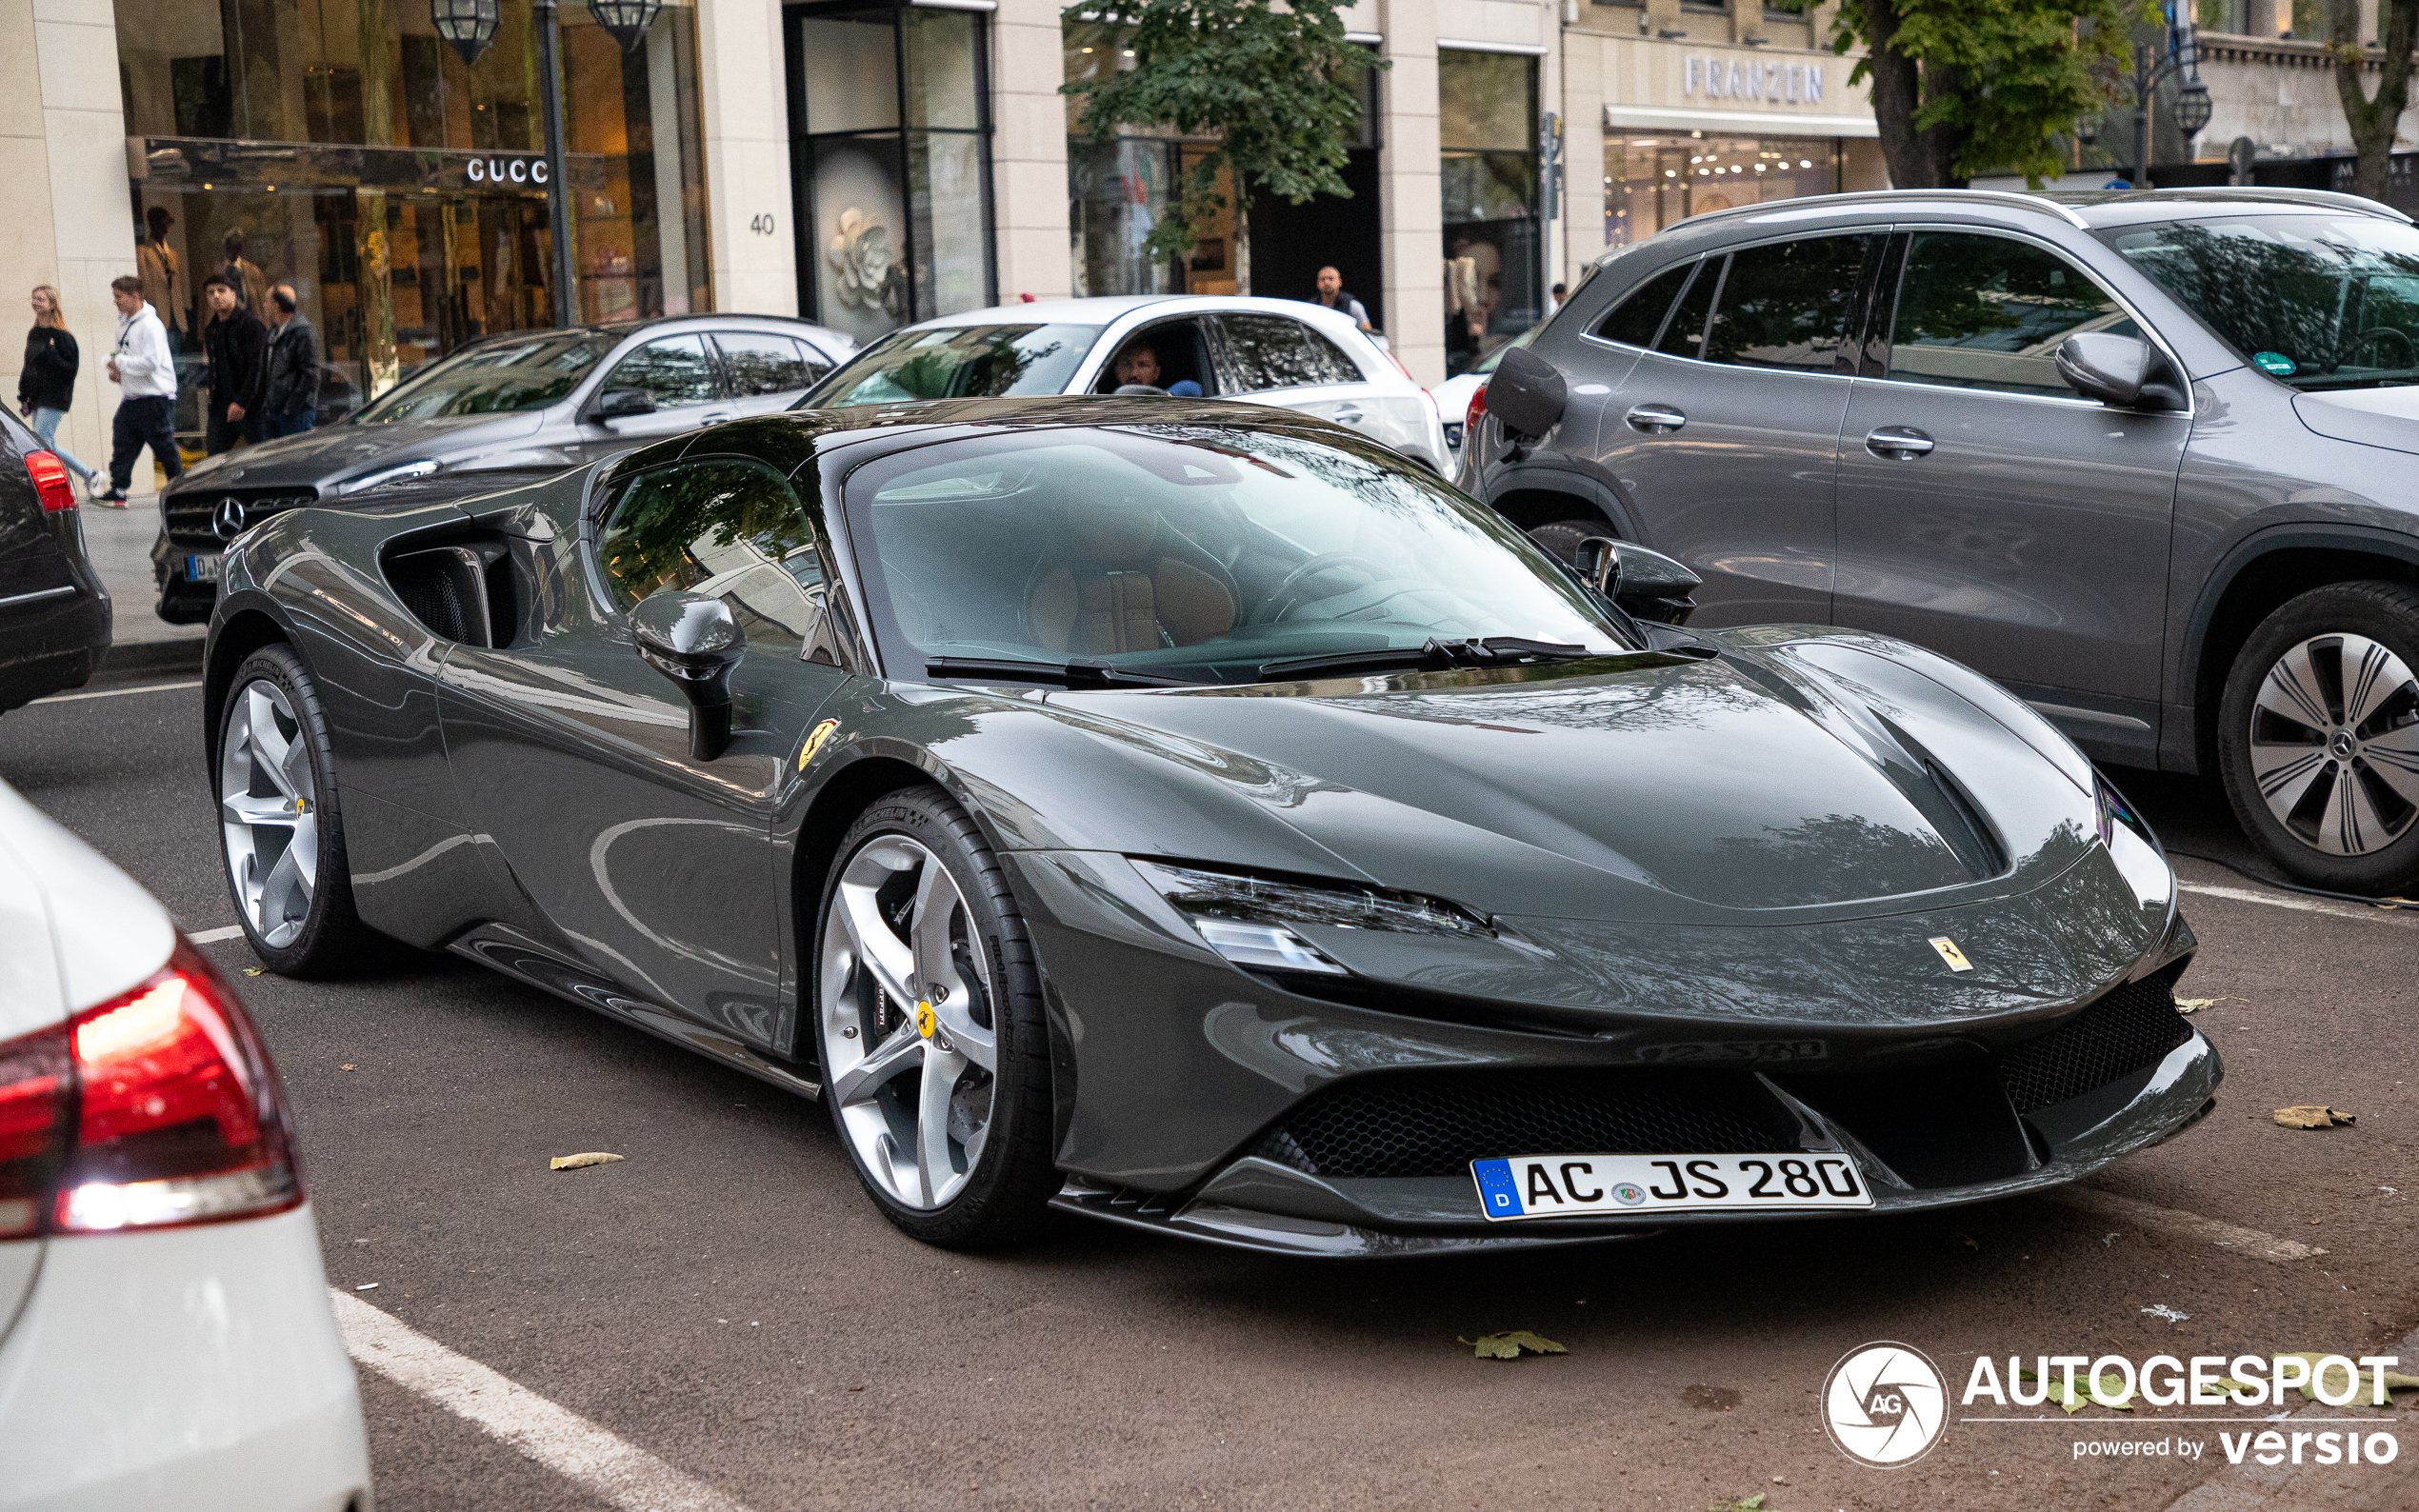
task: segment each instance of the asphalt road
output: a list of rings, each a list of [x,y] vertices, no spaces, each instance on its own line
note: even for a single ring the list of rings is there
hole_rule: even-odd
[[[2031,1198],[1921,1218],[1740,1226],[1554,1254],[1366,1265],[1284,1262],[1153,1240],[1071,1220],[1014,1252],[972,1258],[919,1247],[886,1225],[860,1193],[821,1109],[454,959],[411,954],[335,985],[237,976],[290,1089],[331,1283],[442,1342],[750,1507],[1699,1507],[1763,1492],[1769,1507],[2161,1508],[2204,1482],[2252,1488],[2189,1407],[1951,1426],[1929,1459],[1894,1471],[1862,1469],[1831,1447],[1815,1410],[1825,1375],[1845,1352],[1878,1339],[1916,1344],[1959,1385],[1976,1355],[2390,1353],[2419,1319],[2419,1058],[2413,1047],[2419,914],[2317,912],[2195,893],[2186,901],[2205,949],[2184,985],[2229,1066],[2214,1116],[2094,1179],[2095,1188],[2327,1249],[2289,1264]],[[198,741],[196,688],[42,704],[0,718],[0,775],[135,875],[196,931],[231,923]],[[363,1372],[380,1512],[606,1505],[428,1400]],[[2292,1507],[2419,1507],[2419,1410],[2386,1413],[2402,1456],[2298,1491]],[[2220,799],[2203,784],[2116,773],[2167,835],[2192,849],[2240,856]],[[1456,1339],[1517,1327],[1550,1336],[1568,1356],[1481,1363]],[[2077,1442],[2185,1438],[2208,1456],[2076,1460]],[[2320,1101],[2359,1114],[2357,1126],[2318,1133],[2275,1127],[2272,1108]],[[550,1174],[548,1157],[597,1148],[626,1163]],[[2189,859],[2187,880],[2284,898]],[[253,962],[239,940],[206,947],[231,971]]]

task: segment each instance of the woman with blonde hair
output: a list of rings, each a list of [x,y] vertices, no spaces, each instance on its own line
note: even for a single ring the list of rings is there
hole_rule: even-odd
[[[18,400],[21,410],[48,448],[90,487],[95,471],[54,442],[56,429],[71,405],[73,385],[81,363],[77,344],[67,328],[57,288],[42,284],[30,291],[34,323],[30,333],[20,375]]]

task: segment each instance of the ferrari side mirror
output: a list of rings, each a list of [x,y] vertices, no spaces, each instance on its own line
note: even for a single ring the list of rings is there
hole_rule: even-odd
[[[729,746],[731,727],[730,673],[746,654],[745,636],[727,603],[718,597],[670,587],[648,597],[631,612],[630,632],[638,656],[679,686],[690,706],[690,755],[698,761],[712,761]]]
[[[1645,547],[1600,535],[1583,538],[1576,551],[1579,572],[1588,583],[1635,619],[1683,626],[1695,607],[1691,594],[1703,583],[1700,577],[1677,560]]]
[[[1621,568],[1620,544],[1611,537],[1593,535],[1582,538],[1575,550],[1575,564],[1586,582],[1598,592],[1609,599],[1617,595]]]

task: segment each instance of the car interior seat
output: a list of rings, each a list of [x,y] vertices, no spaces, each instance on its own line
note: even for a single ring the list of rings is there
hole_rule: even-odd
[[[1034,645],[1073,655],[1096,655],[1197,644],[1231,632],[1239,616],[1235,582],[1217,560],[1165,525],[1156,510],[1146,506],[1088,502],[1069,507],[1066,551],[1050,553],[1037,568],[1027,592],[1028,625]]]

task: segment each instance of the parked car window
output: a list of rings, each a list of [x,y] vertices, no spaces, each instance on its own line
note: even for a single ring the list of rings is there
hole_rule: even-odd
[[[430,366],[362,410],[356,423],[370,424],[447,416],[524,411],[542,408],[567,396],[611,348],[613,340],[588,334],[546,334],[473,347]]]
[[[1742,366],[1827,373],[1834,371],[1855,308],[1860,275],[1868,253],[1882,241],[1876,234],[1807,237],[1735,251],[1703,350],[1705,360]]]
[[[810,363],[803,345],[786,336],[754,332],[728,331],[716,333],[714,340],[721,352],[736,397],[751,397],[802,390],[830,368],[819,360]]]
[[[1027,324],[907,329],[889,335],[854,357],[801,400],[797,408],[836,408],[932,399],[1060,393],[1100,332],[1099,325]]]
[[[1284,388],[1364,382],[1362,371],[1329,340],[1301,322],[1269,314],[1229,314],[1223,318],[1229,354],[1236,373],[1236,391],[1249,392]]]
[[[1684,263],[1654,277],[1629,295],[1602,319],[1593,333],[1599,338],[1637,348],[1652,348],[1671,306],[1696,267],[1695,263]]]
[[[2129,262],[2149,274],[2259,369],[2298,388],[2327,388],[2409,383],[2419,376],[2419,229],[2367,214],[2291,214],[2203,220],[2112,232],[2108,238]]]
[[[1693,277],[1673,310],[1654,349],[1666,354],[1694,358],[1700,355],[1701,344],[1728,257],[1709,257],[1698,264]]]
[[[707,404],[721,396],[718,382],[700,335],[690,334],[662,338],[646,344],[621,361],[605,379],[603,389],[634,388],[649,393],[658,410]]]
[[[796,655],[812,634],[822,602],[824,572],[803,506],[781,475],[751,460],[723,458],[670,466],[640,474],[625,485],[606,514],[598,544],[599,564],[615,604],[625,612],[654,592],[670,587],[717,595],[730,605],[750,645]]]
[[[2139,328],[2108,292],[2067,259],[2032,244],[2000,236],[1949,232],[1915,233],[1901,280],[1888,378],[2018,394],[2075,397],[2056,372],[2055,351],[2068,336],[2091,330],[2139,335]]]

